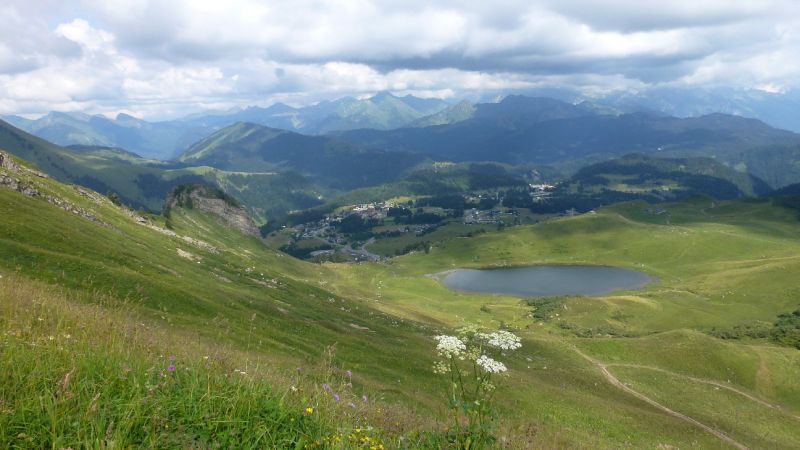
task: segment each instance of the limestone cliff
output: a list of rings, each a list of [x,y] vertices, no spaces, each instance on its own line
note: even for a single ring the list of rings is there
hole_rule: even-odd
[[[233,198],[216,188],[200,184],[184,184],[174,188],[167,198],[166,205],[167,210],[178,207],[192,208],[212,214],[218,217],[230,226],[237,229],[246,234],[259,237],[259,230],[248,214],[246,208],[240,204]]]

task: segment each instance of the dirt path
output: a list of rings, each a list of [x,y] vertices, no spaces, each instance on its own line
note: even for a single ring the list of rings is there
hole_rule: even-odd
[[[795,419],[800,420],[800,417],[787,412],[779,405],[772,404],[765,401],[735,387],[724,383],[712,380],[694,377],[674,372],[657,367],[643,365],[620,363],[605,364],[606,367],[624,367],[656,371],[676,377],[683,378],[694,382],[706,384],[728,390],[768,408],[784,412]]]
[[[672,416],[685,421],[700,428],[726,442],[740,450],[748,450],[748,447],[736,441],[725,434],[688,416],[673,410],[638,392],[628,386],[617,378],[608,370],[607,365],[600,362],[589,356],[576,347],[572,347],[575,352],[598,368],[609,382],[616,387],[639,399],[664,412]]]

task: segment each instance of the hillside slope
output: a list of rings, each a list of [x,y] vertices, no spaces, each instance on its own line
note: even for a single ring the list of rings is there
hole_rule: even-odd
[[[159,217],[137,215],[88,190],[58,182],[26,169],[5,164],[4,175],[17,181],[0,186],[0,297],[3,361],[14,369],[0,374],[3,397],[0,432],[3,444],[33,447],[109,445],[107,436],[129,446],[257,446],[259,437],[283,436],[294,443],[307,434],[320,439],[369,427],[393,448],[440,448],[448,442],[442,412],[446,407],[447,378],[432,376],[435,336],[465,324],[510,328],[522,336],[522,350],[506,359],[509,371],[496,391],[499,436],[511,447],[651,448],[661,446],[718,448],[728,445],[719,435],[751,448],[797,448],[797,417],[800,413],[797,350],[768,340],[776,318],[798,308],[794,285],[799,269],[796,213],[766,201],[713,203],[704,200],[666,205],[664,215],[650,215],[642,203],[623,204],[594,214],[452,240],[425,253],[415,253],[380,264],[311,265],[268,250],[261,243],[197,208],[174,207],[170,212],[171,230]],[[494,267],[543,263],[589,263],[635,268],[658,278],[642,291],[618,292],[603,296],[532,299],[451,291],[429,275],[458,267]],[[334,363],[314,364],[325,347],[336,344]],[[339,402],[321,384],[347,390]],[[225,425],[233,419],[248,431],[234,434]],[[666,410],[678,412],[718,432],[714,433]],[[302,428],[282,424],[303,418]],[[608,372],[630,389],[609,382]],[[212,405],[240,405],[222,412]],[[721,331],[731,332],[728,341],[716,337]],[[358,401],[357,410],[343,402]]]
[[[125,203],[136,208],[142,207],[152,211],[160,211],[167,193],[178,184],[197,182],[214,185],[243,202],[260,221],[283,214],[290,210],[312,207],[320,203],[323,191],[297,172],[231,172],[203,166],[192,166],[145,159],[121,149],[89,146],[61,147],[18,129],[0,120],[0,148],[32,163],[58,180],[78,184],[105,194],[113,192]]]
[[[220,169],[246,172],[253,171],[292,171],[300,173],[320,184],[340,190],[344,190],[383,183],[399,177],[406,171],[425,161],[426,156],[401,152],[386,152],[379,150],[371,150],[326,136],[307,136],[287,131],[269,128],[250,123],[238,123],[219,131],[191,146],[178,159],[182,163],[211,166]]]
[[[576,190],[590,190],[594,188],[601,188],[626,192],[650,192],[670,198],[681,198],[689,195],[702,194],[721,199],[727,199],[768,195],[772,191],[765,182],[747,173],[739,172],[711,158],[661,158],[634,154],[581,168],[570,180]]]
[[[647,153],[659,152],[668,156],[715,157],[734,166],[739,164],[777,187],[792,180],[800,182],[800,173],[795,167],[800,159],[800,135],[772,128],[757,120],[722,114],[683,119],[640,113],[617,115],[601,115],[588,109],[550,99],[530,98],[516,96],[507,98],[499,103],[478,105],[470,117],[451,124],[385,131],[371,130],[356,130],[336,134],[342,139],[376,148],[420,152],[456,161],[487,160],[510,163],[552,164],[573,171],[580,166],[632,152]],[[757,160],[777,161],[778,154],[792,161],[783,168],[774,163],[759,164]]]
[[[436,99],[426,99],[409,96],[400,97],[384,92],[369,98],[359,99],[348,97],[297,108],[278,103],[265,108],[254,106],[242,109],[202,113],[168,121],[148,121],[125,114],[118,114],[115,118],[77,113],[52,112],[37,119],[28,119],[16,116],[6,116],[2,118],[25,131],[59,145],[83,145],[124,148],[148,158],[166,160],[176,157],[190,145],[218,130],[238,122],[251,122],[266,126],[310,134],[319,134],[331,131],[364,128],[387,129],[398,128],[422,117],[438,112],[448,106],[446,102]]]

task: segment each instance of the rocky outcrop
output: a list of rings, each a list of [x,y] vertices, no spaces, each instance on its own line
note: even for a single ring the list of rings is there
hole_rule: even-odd
[[[248,214],[246,208],[238,203],[237,201],[220,190],[209,186],[198,184],[187,184],[178,186],[171,192],[167,200],[167,209],[178,207],[183,207],[195,209],[217,216],[230,226],[248,235],[259,237],[259,230]]]
[[[4,168],[9,170],[18,171],[19,167],[9,156],[4,153],[0,152],[0,168]]]
[[[6,154],[0,151],[0,187],[4,187],[9,188],[27,196],[42,198],[51,204],[65,211],[70,212],[93,222],[106,225],[96,217],[93,213],[70,202],[61,198],[41,192],[36,186],[38,184],[36,181],[24,180],[19,176],[32,175],[41,178],[48,178],[47,175],[20,165],[15,162]]]
[[[33,187],[31,183],[26,182],[17,177],[23,169],[23,167],[14,162],[7,154],[0,152],[0,185],[16,191],[28,196],[39,196],[39,191]]]

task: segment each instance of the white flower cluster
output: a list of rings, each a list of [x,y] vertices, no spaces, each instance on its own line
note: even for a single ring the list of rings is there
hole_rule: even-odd
[[[446,374],[450,372],[450,368],[445,362],[441,361],[438,361],[434,363],[433,369],[434,373],[439,374]]]
[[[443,335],[439,335],[434,338],[438,341],[436,349],[440,356],[445,357],[460,357],[466,349],[466,345],[462,340],[455,336]]]
[[[491,358],[485,355],[481,355],[481,356],[477,358],[476,363],[479,366],[485,371],[489,373],[499,373],[506,372],[507,370],[506,366],[502,363]]]
[[[502,330],[486,334],[481,335],[486,341],[489,346],[495,347],[504,350],[514,350],[521,347],[521,341],[519,337],[507,331]]]

